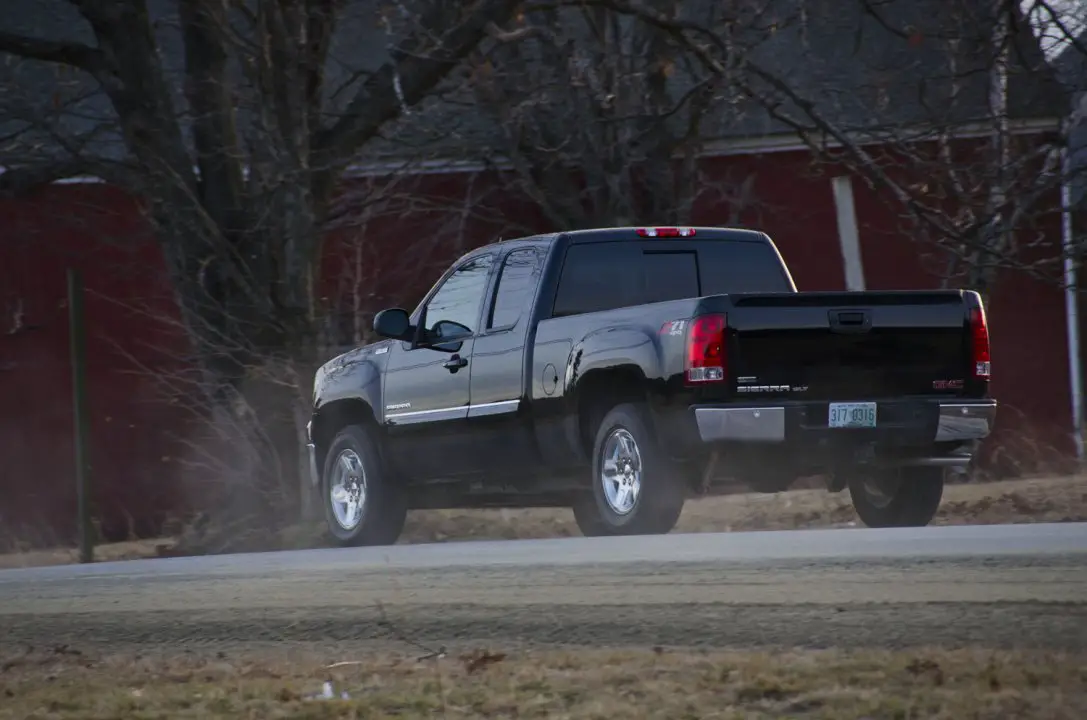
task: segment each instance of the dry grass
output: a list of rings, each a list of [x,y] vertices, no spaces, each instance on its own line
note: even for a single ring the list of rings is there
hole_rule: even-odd
[[[946,488],[943,504],[934,525],[1080,521],[1087,520],[1087,476],[1071,476],[950,485]],[[740,494],[689,501],[675,532],[719,532],[855,526],[856,518],[846,491],[834,495],[823,490],[799,490],[776,494]],[[419,511],[411,513],[401,543],[414,543],[465,540],[543,538],[580,535],[569,509],[541,509],[537,510],[513,510]],[[171,554],[177,540],[169,538],[102,545],[95,549],[96,560],[126,560]],[[0,553],[0,568],[65,564],[77,561],[78,553],[71,549]],[[284,548],[314,547],[324,544],[323,527],[292,527],[274,542]],[[234,537],[230,549],[245,550],[247,544]],[[259,540],[260,549],[269,549],[266,537]]]
[[[334,660],[300,652],[240,660],[227,657],[172,656],[167,658],[93,657],[64,647],[7,658],[0,666],[0,718],[92,720],[98,718],[433,718],[496,717],[642,719],[791,717],[796,718],[1036,718],[1079,720],[1087,716],[1087,657],[1042,653],[1016,653],[973,650],[889,652],[790,651],[784,652],[673,652],[666,649],[545,651],[504,654],[485,650],[442,660],[388,657],[326,666]],[[330,681],[336,696],[348,692],[349,699],[311,699]]]
[[[1083,521],[1087,519],[1087,476],[1072,476],[947,485],[940,511],[933,525]],[[834,494],[820,490],[798,490],[776,494],[741,494],[695,500],[687,503],[675,532],[721,532],[854,526],[857,522],[848,491]],[[424,511],[411,514],[402,542],[426,542],[473,539],[566,537],[579,535],[571,511],[563,509],[540,510]]]
[[[95,549],[95,561],[113,561],[152,558],[168,552],[176,542],[170,538],[159,539],[137,540],[98,545]],[[0,554],[0,569],[11,568],[71,564],[78,562],[79,554],[76,548],[54,548],[37,550],[10,550]]]

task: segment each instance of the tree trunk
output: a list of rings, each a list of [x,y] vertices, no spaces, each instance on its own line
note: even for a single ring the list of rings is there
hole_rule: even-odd
[[[269,533],[314,514],[305,439],[312,379],[317,360],[311,262],[298,262],[299,246],[313,246],[313,237],[297,237],[296,233],[311,233],[313,212],[304,202],[300,210],[295,200],[272,204],[281,216],[264,219],[265,232],[240,233],[225,238],[194,203],[170,203],[169,212],[152,211],[187,332],[193,343],[194,363],[200,370],[198,385],[191,398],[227,455],[214,465],[222,477],[209,478],[225,494],[209,503],[208,514],[222,517],[220,524],[234,529],[229,532],[247,541],[236,547],[230,538],[217,537],[214,549],[253,547],[251,540],[260,537],[263,548],[277,540]]]

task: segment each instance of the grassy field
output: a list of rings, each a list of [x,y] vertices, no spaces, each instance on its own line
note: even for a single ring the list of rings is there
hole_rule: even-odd
[[[868,718],[1037,718],[1079,720],[1087,716],[1087,657],[1054,654],[953,650],[894,652],[789,651],[785,652],[676,652],[661,648],[638,650],[554,650],[506,654],[481,650],[459,657],[434,658],[396,657],[358,661],[287,652],[239,661],[225,656],[95,657],[64,647],[0,656],[0,718],[93,720],[99,718],[434,718],[489,717],[637,719],[726,718],[823,718],[841,720]],[[327,681],[335,699],[317,698]]]
[[[951,485],[946,488],[943,503],[934,525],[1087,521],[1087,475]],[[857,522],[846,491],[834,495],[823,490],[799,490],[776,494],[741,494],[689,501],[675,532],[721,532],[855,526]],[[411,513],[401,543],[417,543],[467,540],[565,537],[579,535],[570,510],[562,509],[529,510],[419,511]],[[170,554],[176,541],[170,538],[109,544],[96,547],[96,559],[102,561],[132,559]],[[0,553],[0,568],[64,564],[77,561],[76,550],[61,549]],[[324,543],[322,527],[294,528],[280,539],[282,548],[314,547]]]

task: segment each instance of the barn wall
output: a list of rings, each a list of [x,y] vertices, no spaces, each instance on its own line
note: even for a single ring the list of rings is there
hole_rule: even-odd
[[[54,540],[70,538],[74,515],[70,400],[64,270],[69,263],[83,268],[89,293],[87,304],[94,497],[110,535],[126,532],[130,516],[139,530],[152,531],[160,518],[186,507],[180,483],[190,417],[182,408],[162,402],[163,382],[184,372],[186,348],[160,255],[135,202],[102,184],[52,186],[32,201],[0,201],[0,312],[0,431],[0,537],[16,533]],[[533,205],[515,195],[501,176],[443,174],[410,179],[354,181],[346,186],[334,225],[325,239],[319,294],[337,320],[338,340],[347,344],[365,338],[370,314],[388,305],[412,306],[454,257],[482,243],[549,229]],[[695,206],[693,223],[763,228],[776,240],[801,290],[843,289],[844,281],[830,180],[834,168],[812,165],[804,152],[710,158],[704,165],[711,182]],[[990,300],[995,371],[994,392],[1001,401],[1000,429],[1004,445],[1027,455],[1050,447],[1064,453],[1071,451],[1063,300],[1060,291],[1048,283],[1009,273]],[[871,289],[937,287],[941,259],[901,234],[901,220],[860,183],[854,183],[866,282]],[[27,329],[6,335],[12,305],[21,298]]]
[[[177,373],[186,349],[161,259],[135,203],[117,191],[101,184],[53,185],[32,200],[0,202],[3,243],[0,247],[0,377],[0,540],[10,534],[44,540],[69,540],[76,511],[72,438],[73,427],[65,272],[68,266],[80,268],[84,274],[91,445],[90,454],[94,482],[92,498],[112,528],[125,533],[131,520],[134,530],[149,526],[180,503],[176,484],[170,481],[181,448],[172,434],[180,432],[184,418],[176,408],[162,402],[162,377]],[[22,330],[13,325],[15,309],[21,309]]]

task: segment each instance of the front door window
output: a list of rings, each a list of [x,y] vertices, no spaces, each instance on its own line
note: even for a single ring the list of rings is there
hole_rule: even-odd
[[[481,308],[488,281],[488,274],[493,261],[493,255],[486,255],[471,260],[454,271],[431,298],[426,309],[426,335],[434,340],[454,341],[475,335],[478,329]]]

